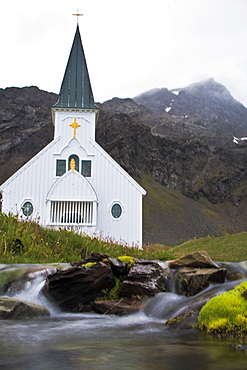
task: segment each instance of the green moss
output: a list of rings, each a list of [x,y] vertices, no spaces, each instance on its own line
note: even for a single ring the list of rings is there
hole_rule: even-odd
[[[119,256],[118,258],[122,263],[126,263],[130,265],[133,265],[134,263],[134,257],[128,256]]]
[[[201,309],[198,320],[198,327],[203,330],[209,333],[216,334],[233,335],[240,336],[243,334],[247,333],[247,299],[245,298],[247,295],[247,282],[243,282],[232,290],[230,291],[214,297],[206,303],[206,305]]]
[[[172,318],[166,321],[165,325],[171,327],[181,322],[184,318],[184,316],[177,316],[174,318]]]
[[[93,265],[97,264],[97,262],[89,262],[85,264],[80,265],[84,267],[89,267]]]

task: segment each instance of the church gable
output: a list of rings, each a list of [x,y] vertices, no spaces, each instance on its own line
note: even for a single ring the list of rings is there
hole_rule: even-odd
[[[92,177],[92,170],[93,166],[92,165],[94,156],[93,154],[89,154],[76,138],[72,138],[66,146],[61,149],[60,153],[54,153],[55,164],[56,170],[56,176],[61,176],[70,170],[70,165],[72,158],[75,163],[75,170],[77,171],[85,177]]]
[[[61,176],[49,190],[46,199],[49,200],[77,200],[90,201],[97,202],[97,196],[92,186],[85,177],[81,175],[78,171],[74,170],[75,171],[70,170]]]
[[[97,207],[97,196],[91,184],[80,174],[76,170],[72,169],[57,180],[55,184],[52,186],[47,195],[47,201],[50,208],[48,224],[58,226],[67,226],[79,225],[83,227],[87,226],[90,227],[95,226],[96,222]]]

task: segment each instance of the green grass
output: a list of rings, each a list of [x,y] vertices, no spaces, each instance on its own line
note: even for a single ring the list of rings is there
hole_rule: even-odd
[[[240,233],[238,234],[226,235],[219,237],[210,237],[200,238],[187,241],[182,244],[178,246],[173,247],[171,252],[174,258],[178,258],[190,253],[198,251],[206,251],[211,257],[214,261],[223,261],[234,262],[243,261],[247,260],[247,233]]]
[[[64,263],[68,263],[81,260],[87,255],[93,252],[97,252],[109,255],[113,257],[126,256],[148,259],[157,259],[166,260],[172,257],[166,250],[155,250],[151,252],[145,249],[142,250],[119,245],[109,241],[100,241],[96,238],[92,238],[67,231],[63,229],[58,231],[41,227],[37,222],[23,221],[19,221],[12,215],[0,214],[0,263],[26,263],[30,264],[35,263],[52,263],[57,262]]]
[[[153,220],[156,217],[160,217],[160,214],[164,214],[171,215],[177,218],[181,218],[183,213],[181,205],[182,205],[182,202],[178,195],[178,193],[174,190],[163,186],[156,181],[149,175],[144,174],[141,179],[138,179],[141,185],[147,192],[148,196],[144,198],[143,203],[144,213],[145,217],[152,217]]]
[[[38,223],[34,222],[19,221],[12,215],[0,214],[0,263],[51,263],[55,262],[66,263],[82,260],[87,255],[93,252],[97,252],[109,255],[113,257],[126,256],[147,259],[172,260],[197,251],[207,251],[214,261],[229,261],[234,262],[247,260],[247,233],[243,233],[223,236],[219,237],[209,237],[190,240],[178,246],[170,246],[159,244],[144,246],[142,250],[119,245],[109,241],[100,241],[96,238],[92,238],[85,236],[81,236],[73,232],[69,232],[63,229],[58,231],[41,227]]]

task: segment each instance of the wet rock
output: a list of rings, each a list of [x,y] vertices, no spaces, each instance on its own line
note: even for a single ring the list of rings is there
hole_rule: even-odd
[[[4,297],[0,297],[0,319],[18,319],[38,317],[45,317],[50,316],[50,311],[45,307],[27,302],[16,299]]]
[[[177,269],[181,267],[186,267],[207,268],[219,268],[219,266],[214,262],[213,262],[211,258],[207,252],[196,252],[191,254],[190,254],[178,259],[173,261],[169,261],[168,266],[172,269]]]
[[[185,267],[178,270],[174,277],[175,279],[175,287],[176,293],[188,296],[193,296],[207,288],[210,284],[215,283],[224,283],[226,274],[226,269],[221,268],[215,269],[217,268],[208,268],[200,269],[189,267]]]
[[[166,291],[164,275],[164,271],[158,263],[154,261],[139,260],[135,260],[135,262],[132,267],[131,267],[126,279],[122,283],[119,293],[120,297],[126,297],[141,296],[139,297],[148,296],[153,296],[158,293]]]
[[[81,266],[91,262],[93,263],[96,262],[102,262],[107,264],[110,265],[111,269],[112,269],[113,275],[119,278],[123,277],[127,275],[129,270],[129,267],[127,263],[122,263],[118,258],[114,258],[109,256],[105,254],[97,253],[91,253],[88,257],[81,261],[72,263],[73,266]]]
[[[195,312],[191,310],[187,310],[183,315],[175,316],[177,317],[167,320],[167,321],[165,325],[172,328],[181,330],[194,329],[197,327],[198,316],[198,312]]]
[[[102,297],[108,291],[115,286],[115,280],[111,269],[108,265],[101,262],[86,266],[79,266],[73,267],[65,271],[59,271],[56,273],[47,277],[43,290],[43,293],[60,307],[63,311],[72,312],[86,311],[85,306],[96,299],[98,297]]]
[[[94,252],[89,255],[83,260],[77,262],[73,262],[72,265],[73,266],[81,266],[91,262],[102,262],[103,260],[107,260],[109,256],[108,255],[95,252]]]
[[[244,279],[246,279],[246,270],[238,263],[234,263],[220,262],[217,264],[221,267],[226,268],[226,279],[229,281],[234,281]]]
[[[102,301],[96,301],[91,305],[92,309],[95,313],[104,314],[112,314],[117,315],[119,316],[132,314],[137,312],[141,309],[142,309],[144,305],[143,300],[133,299],[123,299],[123,298],[118,300]]]
[[[241,345],[231,344],[230,343],[230,347],[235,349],[236,351],[240,351],[240,350],[244,352],[245,353],[247,353],[247,343],[245,343]]]

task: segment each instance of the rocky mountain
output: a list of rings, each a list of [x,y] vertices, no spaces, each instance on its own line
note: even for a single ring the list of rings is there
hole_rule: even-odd
[[[246,185],[247,181],[247,140],[232,141],[234,136],[239,138],[247,136],[247,109],[233,98],[225,87],[212,80],[208,80],[178,90],[155,89],[142,94],[132,99],[120,99],[116,98],[98,105],[100,110],[96,131],[96,140],[109,154],[145,187],[148,192],[144,199],[144,243],[176,243],[196,236],[219,235],[223,229],[231,232],[246,230],[247,211],[245,206],[247,199]],[[14,88],[0,89],[0,184],[4,181],[42,148],[53,139],[53,127],[51,119],[51,106],[57,101],[57,95],[40,90],[36,87]]]
[[[197,199],[201,196],[206,197],[212,204],[228,200],[236,205],[247,196],[245,188],[246,176],[246,140],[240,146],[233,142],[234,137],[246,136],[247,130],[247,109],[240,103],[233,99],[227,89],[213,80],[208,80],[180,90],[174,94],[166,89],[152,90],[133,99],[113,99],[100,105],[101,111],[97,134],[97,139],[106,150],[132,175],[149,174],[162,185],[178,190],[190,198]]]
[[[239,137],[246,135],[247,113],[247,109],[240,103],[234,99],[226,88],[212,79],[193,84],[185,88],[169,91],[166,89],[155,89],[142,94],[132,99],[137,103],[145,106],[158,115],[155,120],[149,120],[147,123],[151,128],[152,133],[167,137],[174,137],[183,139],[206,138],[208,143],[219,144],[230,144],[234,136]]]
[[[36,87],[32,87],[0,89],[0,179],[0,183],[2,183],[53,139],[53,127],[51,119],[51,107],[57,99],[57,95],[40,90]]]

